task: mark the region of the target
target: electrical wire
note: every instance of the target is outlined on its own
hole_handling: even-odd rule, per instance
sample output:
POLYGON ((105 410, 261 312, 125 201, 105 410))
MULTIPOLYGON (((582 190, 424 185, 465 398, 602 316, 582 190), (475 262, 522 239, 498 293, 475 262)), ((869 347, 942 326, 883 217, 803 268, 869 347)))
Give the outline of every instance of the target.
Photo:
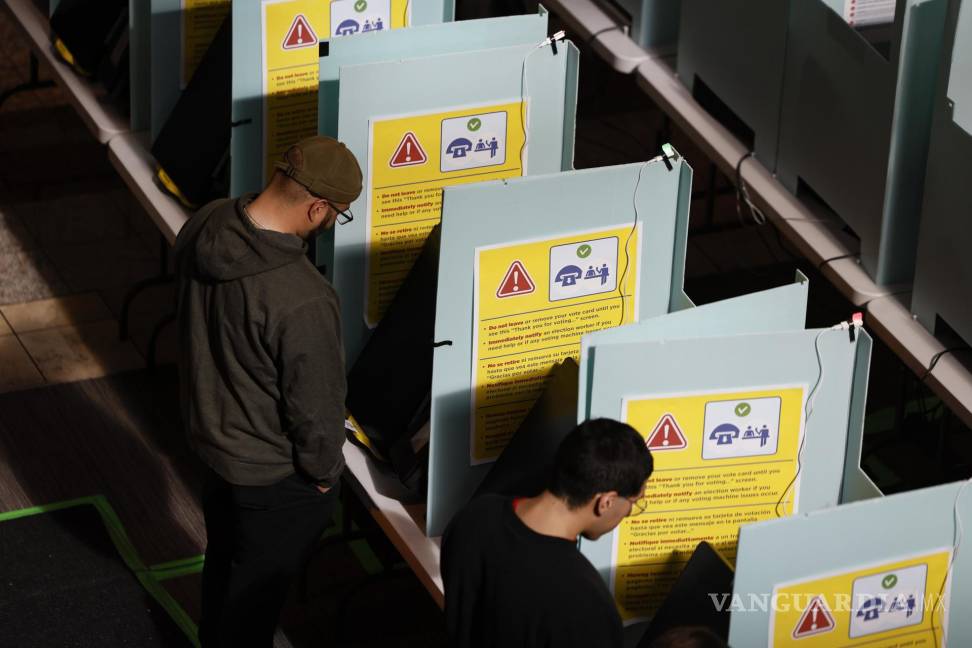
POLYGON ((532 55, 546 46, 551 45, 564 38, 565 32, 562 30, 542 41, 524 55, 521 67, 520 94, 520 105, 519 109, 521 130, 523 137, 519 153, 521 175, 526 175, 524 156, 528 141, 528 133, 526 125, 526 99, 528 92, 528 85, 526 71, 527 62, 531 55, 532 55))
POLYGON ((930 361, 929 365, 920 378, 920 382, 924 383, 931 374, 938 362, 944 355, 955 352, 968 350, 972 350, 968 345, 962 345, 960 346, 947 348, 934 354, 930 361))
POLYGON ((751 200, 746 183, 742 179, 741 169, 743 162, 754 155, 754 151, 749 151, 740 158, 735 167, 736 193, 736 211, 741 224, 745 224, 742 213, 742 203, 744 202, 747 206, 751 216, 756 225, 764 225, 766 222, 766 216, 751 200))
MULTIPOLYGON (((936 602, 936 608, 942 605, 945 589, 949 578, 951 574, 963 540, 964 531, 959 504, 962 497, 966 490, 972 487, 972 478, 969 478, 958 490, 953 502, 953 521, 954 525, 952 550, 945 576, 939 589, 936 602)), ((931 615, 931 629, 933 636, 933 645, 937 647, 938 643, 937 633, 935 629, 934 609, 931 615)))
POLYGON ((651 163, 658 160, 659 158, 644 162, 639 169, 634 189, 632 195, 632 204, 634 212, 634 221, 625 241, 624 248, 624 252, 625 264, 618 281, 618 293, 621 304, 621 312, 617 326, 621 326, 624 322, 626 304, 625 285, 624 283, 628 272, 630 261, 629 244, 637 228, 640 216, 637 201, 638 190, 640 186, 644 170, 651 163))
MULTIPOLYGON (((754 151, 749 151, 740 158, 735 167, 736 203, 737 215, 742 223, 742 203, 746 204, 756 225, 764 225, 767 220, 765 215, 751 200, 747 185, 742 177, 741 170, 743 163, 748 159, 754 156, 754 151)), ((842 222, 820 218, 790 218, 780 215, 778 219, 789 222, 812 222, 839 229, 843 229, 847 226, 842 222)))
POLYGON ((839 325, 834 328, 820 330, 814 338, 814 348, 818 369, 818 374, 815 382, 808 396, 804 411, 804 432, 799 445, 797 456, 797 469, 793 477, 781 494, 774 508, 774 512, 778 518, 783 516, 779 510, 790 490, 796 482, 802 471, 802 456, 807 434, 807 425, 813 413, 813 406, 817 391, 823 380, 825 371, 819 347, 820 340, 825 333, 832 331, 840 331, 845 330, 839 325))
POLYGON ((411 0, 406 0, 405 5, 402 16, 402 27, 410 27, 408 18, 411 0))
POLYGON ((585 47, 590 48, 600 35, 604 34, 604 33, 620 29, 620 27, 616 25, 614 25, 607 27, 603 28, 592 33, 585 41, 585 47))

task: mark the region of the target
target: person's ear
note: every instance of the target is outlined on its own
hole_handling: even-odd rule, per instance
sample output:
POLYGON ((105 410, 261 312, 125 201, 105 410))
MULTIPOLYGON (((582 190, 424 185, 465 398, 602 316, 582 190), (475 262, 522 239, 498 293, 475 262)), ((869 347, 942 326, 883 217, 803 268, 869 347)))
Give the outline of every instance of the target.
POLYGON ((325 200, 318 199, 314 199, 308 210, 308 219, 311 226, 316 228, 322 225, 328 217, 329 205, 325 200))
POLYGON ((618 494, 614 491, 610 491, 610 492, 598 494, 595 499, 595 515, 600 516, 606 515, 613 507, 618 496, 618 494))

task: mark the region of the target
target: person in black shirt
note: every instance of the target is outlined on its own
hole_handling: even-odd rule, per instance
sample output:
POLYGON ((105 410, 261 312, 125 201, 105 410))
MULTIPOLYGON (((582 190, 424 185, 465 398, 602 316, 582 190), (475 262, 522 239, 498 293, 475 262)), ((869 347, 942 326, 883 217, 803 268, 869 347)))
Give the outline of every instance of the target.
POLYGON ((614 529, 644 495, 644 486, 653 469, 653 461, 642 437, 630 426, 607 418, 585 421, 567 435, 557 451, 548 489, 534 497, 512 499, 496 495, 485 495, 473 501, 452 520, 443 537, 441 563, 444 586, 446 622, 451 645, 464 648, 605 647, 622 645, 622 623, 611 595, 599 573, 577 549, 577 535, 593 540, 614 529))

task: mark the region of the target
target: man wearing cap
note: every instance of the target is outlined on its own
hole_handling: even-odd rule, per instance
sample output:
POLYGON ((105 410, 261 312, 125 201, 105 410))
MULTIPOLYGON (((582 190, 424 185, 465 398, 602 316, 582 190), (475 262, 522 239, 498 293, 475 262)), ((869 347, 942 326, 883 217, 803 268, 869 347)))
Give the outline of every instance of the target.
POLYGON ((353 155, 337 140, 318 136, 303 140, 288 150, 261 194, 211 202, 194 215, 182 229, 175 244, 179 289, 180 381, 182 413, 191 446, 207 467, 203 504, 208 539, 202 587, 202 616, 199 633, 202 646, 271 646, 279 614, 291 582, 330 520, 343 465, 345 376, 337 294, 306 257, 308 242, 316 232, 352 218, 346 210, 361 192, 362 173, 353 155))

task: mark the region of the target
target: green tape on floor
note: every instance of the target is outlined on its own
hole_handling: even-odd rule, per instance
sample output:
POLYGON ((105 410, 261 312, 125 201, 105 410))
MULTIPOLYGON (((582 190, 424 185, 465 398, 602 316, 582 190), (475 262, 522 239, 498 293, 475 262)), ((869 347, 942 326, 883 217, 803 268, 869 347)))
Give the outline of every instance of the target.
POLYGON ((149 568, 156 580, 162 581, 183 576, 200 573, 204 567, 205 557, 204 553, 200 555, 184 559, 154 565, 149 568))
POLYGON ((358 539, 350 542, 348 544, 362 568, 370 575, 377 575, 383 571, 383 566, 365 539, 358 539))
POLYGON ((48 513, 73 507, 89 505, 94 507, 98 513, 112 542, 125 565, 132 571, 141 585, 164 610, 195 646, 199 647, 197 626, 179 604, 160 584, 162 580, 180 575, 197 572, 202 569, 202 556, 167 563, 151 568, 146 567, 138 555, 117 515, 103 495, 93 495, 55 503, 0 513, 0 523, 20 518, 48 513))

